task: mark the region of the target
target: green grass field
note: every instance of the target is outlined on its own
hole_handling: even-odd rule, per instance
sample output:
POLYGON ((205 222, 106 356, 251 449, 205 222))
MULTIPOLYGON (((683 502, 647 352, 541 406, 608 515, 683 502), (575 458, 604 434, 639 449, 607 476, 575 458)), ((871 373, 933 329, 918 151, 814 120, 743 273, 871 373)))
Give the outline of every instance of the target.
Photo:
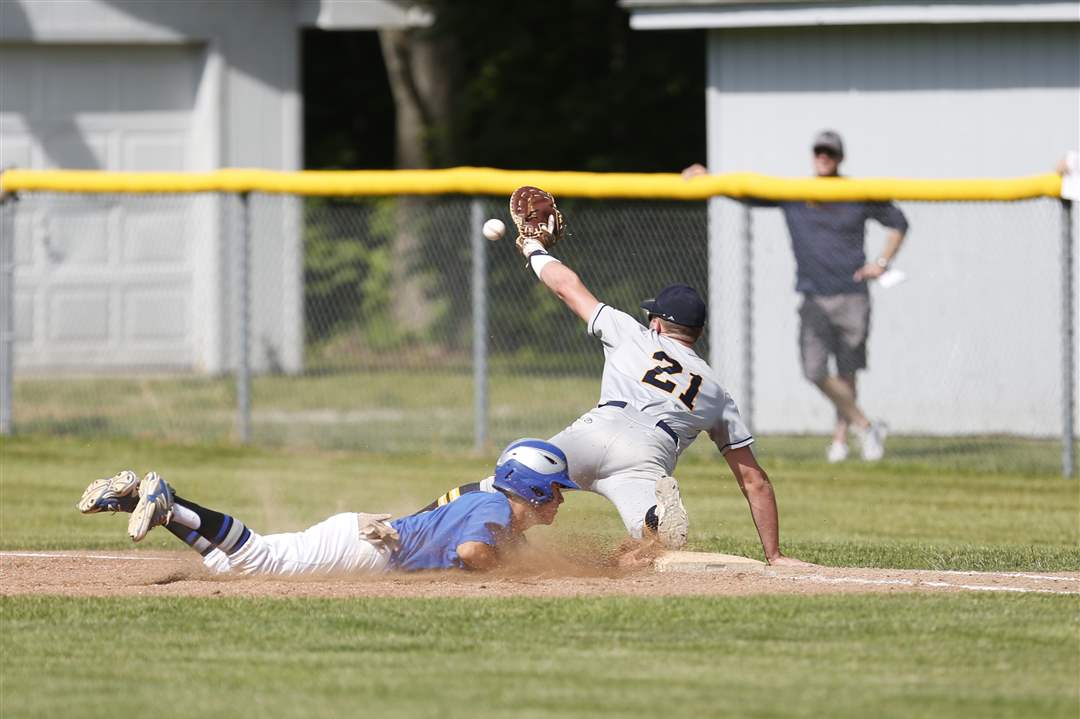
MULTIPOLYGON (((264 446, 377 452, 458 452, 474 444, 473 387, 471 372, 427 368, 420 371, 372 370, 286 376, 255 376, 251 391, 251 430, 254 443, 264 446)), ((173 376, 18 378, 15 389, 14 418, 19 433, 79 437, 95 441, 102 437, 137 438, 182 443, 212 443, 236 437, 236 387, 231 377, 173 376)), ((516 372, 505 369, 505 362, 495 361, 489 384, 489 436, 496 447, 522 436, 551 437, 578 416, 598 394, 597 372, 575 375, 516 372), (520 403, 521 396, 531 398, 527 405, 520 403)), ((1037 477, 1061 474, 1061 441, 996 436, 954 437, 891 436, 889 442, 889 462, 917 472, 1001 473, 1037 477)), ((822 437, 789 437, 768 446, 773 468, 785 461, 797 466, 820 465, 826 440, 822 437)), ((691 450, 705 456, 714 454, 707 440, 699 440, 691 450)))
MULTIPOLYGON (((209 710, 261 716, 336 716, 386 711, 402 716, 620 716, 658 712, 683 716, 820 717, 1076 717, 1080 709, 1080 600, 1075 596, 905 594, 686 598, 466 599, 357 600, 3 597, 0 713, 5 717, 167 715, 209 710)), ((1077 484, 1054 476, 988 470, 975 462, 948 467, 912 460, 830 466, 818 459, 819 439, 764 438, 757 451, 777 487, 784 547, 793 555, 827 565, 1027 571, 1080 570, 1080 495, 1077 484)), ((494 457, 459 454, 384 454, 192 445, 74 437, 21 437, 0 441, 0 546, 4 549, 114 549, 130 547, 122 517, 78 515, 73 504, 89 480, 125 468, 160 471, 186 496, 237 515, 266 531, 299 529, 334 512, 352 509, 411 511, 450 487, 485 475, 494 457)), ((725 467, 702 450, 689 453, 678 472, 692 520, 691 548, 761 556, 746 505, 725 467)), ((623 530, 612 508, 597 495, 570 494, 556 526, 535 530, 541 540, 557 546, 589 536, 614 545, 623 530)), ((173 549, 181 546, 165 532, 154 532, 138 548, 173 549)))
POLYGON ((1077 602, 1045 597, 934 596, 790 597, 757 598, 507 600, 384 600, 4 599, 4 717, 122 717, 202 715, 285 717, 394 716, 409 717, 613 717, 662 715, 684 717, 1059 717, 1075 719, 1077 711, 1077 602))

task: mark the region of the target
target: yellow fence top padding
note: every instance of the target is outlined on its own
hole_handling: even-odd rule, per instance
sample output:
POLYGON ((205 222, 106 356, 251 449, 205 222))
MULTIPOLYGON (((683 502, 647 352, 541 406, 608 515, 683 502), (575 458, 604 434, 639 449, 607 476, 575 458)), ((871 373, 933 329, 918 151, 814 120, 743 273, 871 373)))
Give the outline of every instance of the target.
POLYGON ((486 168, 462 167, 432 170, 317 171, 283 172, 253 169, 224 169, 203 173, 181 173, 7 170, 0 177, 0 190, 14 192, 131 193, 257 192, 308 195, 367 195, 454 194, 507 196, 520 185, 536 185, 562 197, 700 200, 715 196, 779 200, 856 201, 864 200, 999 201, 1061 196, 1061 177, 1053 173, 1002 179, 782 178, 750 173, 726 173, 685 180, 676 173, 600 173, 502 170, 486 168))

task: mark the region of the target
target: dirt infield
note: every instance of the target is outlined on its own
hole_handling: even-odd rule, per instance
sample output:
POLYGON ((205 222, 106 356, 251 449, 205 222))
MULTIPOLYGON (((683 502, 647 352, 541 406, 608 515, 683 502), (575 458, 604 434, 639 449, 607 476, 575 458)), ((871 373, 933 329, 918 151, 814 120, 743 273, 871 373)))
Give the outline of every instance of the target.
POLYGON ((835 593, 958 592, 1025 593, 1080 595, 1080 572, 954 572, 946 571, 812 567, 795 570, 752 567, 717 569, 709 571, 660 573, 647 569, 627 573, 605 568, 552 563, 543 566, 479 575, 456 572, 381 575, 377 577, 291 580, 211 576, 192 552, 85 551, 81 552, 0 552, 0 591, 1 595, 248 597, 545 597, 640 596, 732 596, 758 594, 814 595, 835 593))

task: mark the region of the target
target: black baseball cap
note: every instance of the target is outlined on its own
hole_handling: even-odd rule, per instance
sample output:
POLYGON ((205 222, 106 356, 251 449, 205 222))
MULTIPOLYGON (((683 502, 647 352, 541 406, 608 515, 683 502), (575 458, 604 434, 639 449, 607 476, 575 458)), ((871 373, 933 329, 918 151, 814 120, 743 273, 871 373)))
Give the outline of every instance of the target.
POLYGON ((650 314, 684 326, 696 328, 704 326, 707 315, 707 308, 699 293, 693 288, 684 284, 672 284, 661 290, 655 298, 642 301, 640 307, 650 314))
POLYGON ((843 142, 839 134, 832 130, 823 130, 816 135, 812 146, 815 153, 824 150, 829 152, 839 159, 844 158, 844 151, 843 142))

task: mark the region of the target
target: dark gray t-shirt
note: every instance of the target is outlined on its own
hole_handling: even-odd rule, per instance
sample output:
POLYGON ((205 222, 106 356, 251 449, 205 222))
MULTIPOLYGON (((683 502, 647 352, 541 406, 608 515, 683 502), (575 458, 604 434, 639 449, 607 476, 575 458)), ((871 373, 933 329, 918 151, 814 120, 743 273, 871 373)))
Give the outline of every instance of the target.
POLYGON ((855 281, 852 276, 866 261, 864 248, 866 220, 872 218, 886 227, 906 232, 908 225, 906 218, 896 205, 890 202, 822 202, 754 202, 758 206, 776 206, 782 209, 789 229, 797 268, 796 290, 805 294, 824 295, 867 293, 867 283, 855 281))

